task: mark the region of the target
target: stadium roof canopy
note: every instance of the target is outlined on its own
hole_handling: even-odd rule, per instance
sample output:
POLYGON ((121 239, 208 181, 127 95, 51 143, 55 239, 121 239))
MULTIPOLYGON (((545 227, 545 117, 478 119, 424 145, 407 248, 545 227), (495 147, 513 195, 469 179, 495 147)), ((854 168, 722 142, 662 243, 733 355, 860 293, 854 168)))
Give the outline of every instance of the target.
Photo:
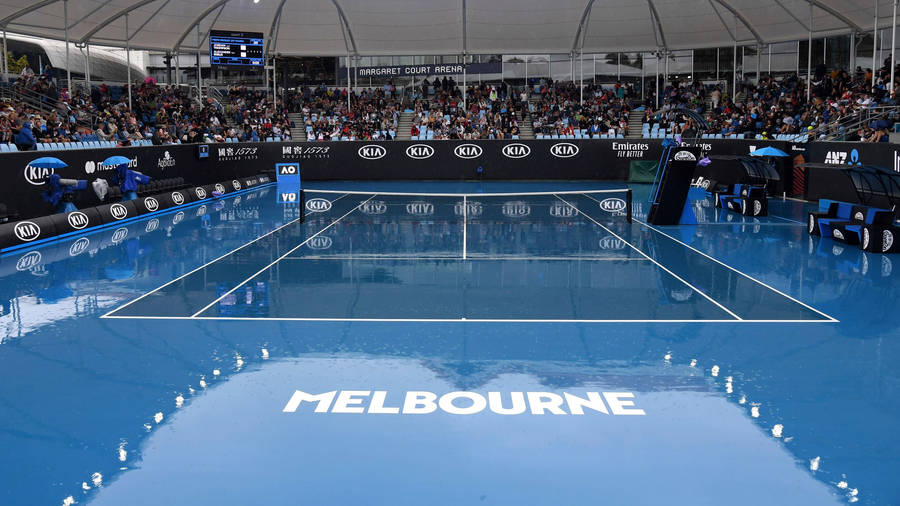
POLYGON ((873 29, 875 6, 878 2, 879 28, 890 27, 892 0, 451 0, 258 0, 132 0, 0 0, 0 27, 12 32, 64 40, 67 23, 70 41, 100 45, 125 47, 127 38, 132 49, 187 50, 203 47, 210 28, 263 32, 269 37, 269 51, 290 55, 369 55, 532 54, 704 48, 737 44, 759 44, 804 39, 808 36, 811 7, 814 37, 869 31, 873 29))

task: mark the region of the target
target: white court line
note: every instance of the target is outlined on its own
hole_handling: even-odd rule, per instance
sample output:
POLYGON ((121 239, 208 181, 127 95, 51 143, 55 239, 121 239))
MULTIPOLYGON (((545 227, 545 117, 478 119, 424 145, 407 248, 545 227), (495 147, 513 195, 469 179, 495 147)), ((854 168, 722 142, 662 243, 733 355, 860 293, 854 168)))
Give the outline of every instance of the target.
POLYGON ((780 219, 793 223, 801 225, 807 225, 805 223, 790 219, 775 215, 771 215, 772 217, 780 219))
MULTIPOLYGON (((136 302, 206 267, 276 232, 295 223, 312 213, 308 211, 305 215, 289 222, 226 253, 156 288, 130 301, 125 304, 114 309, 101 316, 103 318, 107 317, 113 313, 127 307, 136 302)), ((347 195, 346 194, 331 201, 332 204, 347 195)))
POLYGON ((317 236, 333 226, 350 214, 354 212, 377 195, 371 194, 372 196, 362 202, 340 217, 333 221, 328 225, 317 232, 269 264, 238 284, 233 288, 217 298, 213 301, 196 312, 191 317, 195 317, 202 313, 235 291, 240 287, 249 282, 254 278, 282 260, 317 236))
POLYGON ((815 203, 813 202, 802 199, 790 197, 783 197, 782 200, 789 200, 804 203, 815 203))
POLYGON ((701 251, 648 224, 636 219, 635 220, 640 224, 660 234, 713 261, 745 277, 774 292, 815 312, 833 322, 838 322, 838 320, 825 313, 814 308, 800 301, 741 271, 736 269, 701 251))
POLYGON ((824 320, 784 320, 762 319, 758 320, 712 319, 707 320, 699 319, 550 319, 543 319, 461 318, 315 318, 293 317, 260 317, 200 316, 196 317, 182 316, 147 316, 124 315, 120 316, 103 316, 107 319, 140 320, 174 320, 197 321, 284 321, 307 322, 374 322, 397 323, 645 323, 724 323, 735 324, 758 323, 812 323, 819 324, 835 322, 824 320))
MULTIPOLYGON (((460 260, 458 256, 420 255, 390 255, 362 254, 360 255, 330 255, 293 256, 284 258, 283 260, 388 260, 413 261, 460 260)), ((579 256, 567 257, 561 256, 557 257, 547 256, 511 256, 496 255, 492 256, 468 255, 467 261, 478 261, 482 260, 493 261, 608 261, 612 262, 619 261, 648 261, 642 257, 591 257, 579 256)))
MULTIPOLYGON (((400 196, 423 197, 453 197, 460 198, 499 197, 518 197, 541 196, 570 195, 597 194, 615 194, 622 195, 628 190, 624 188, 622 189, 588 190, 576 191, 536 192, 516 192, 494 193, 433 193, 411 192, 376 192, 380 196, 400 196)), ((305 189, 306 192, 329 193, 340 193, 352 195, 371 195, 373 191, 351 191, 329 190, 305 189)))
POLYGON ((654 260, 639 249, 608 228, 603 225, 573 205, 557 195, 556 197, 599 226, 649 260, 663 270, 692 289, 730 315, 739 320, 743 320, 739 316, 705 293, 695 287, 658 262, 654 260))

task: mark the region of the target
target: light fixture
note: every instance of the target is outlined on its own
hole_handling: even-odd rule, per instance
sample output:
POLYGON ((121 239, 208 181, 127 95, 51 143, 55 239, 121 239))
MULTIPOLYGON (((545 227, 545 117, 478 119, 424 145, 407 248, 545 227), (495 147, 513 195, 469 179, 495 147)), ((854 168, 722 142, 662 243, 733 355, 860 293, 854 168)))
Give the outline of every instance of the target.
POLYGON ((253 0, 254 5, 255 4, 257 4, 261 1, 259 0, 253 0))

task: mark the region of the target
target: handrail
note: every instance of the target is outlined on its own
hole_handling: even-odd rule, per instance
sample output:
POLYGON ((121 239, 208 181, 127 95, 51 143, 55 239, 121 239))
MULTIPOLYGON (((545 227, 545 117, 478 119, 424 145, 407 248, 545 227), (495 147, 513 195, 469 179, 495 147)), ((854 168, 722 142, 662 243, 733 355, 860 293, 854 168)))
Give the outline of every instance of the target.
POLYGON ((840 121, 834 122, 828 125, 829 131, 824 140, 845 140, 846 136, 851 133, 870 124, 873 121, 884 119, 895 119, 900 118, 900 106, 880 106, 858 109, 855 114, 840 121))

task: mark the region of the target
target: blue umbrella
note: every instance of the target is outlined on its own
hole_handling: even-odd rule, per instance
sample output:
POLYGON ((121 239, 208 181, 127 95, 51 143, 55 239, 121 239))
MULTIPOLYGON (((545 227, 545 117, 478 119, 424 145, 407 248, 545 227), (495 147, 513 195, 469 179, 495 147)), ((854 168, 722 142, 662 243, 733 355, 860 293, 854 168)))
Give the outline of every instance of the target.
POLYGON ((103 165, 107 167, 118 167, 122 165, 129 165, 131 162, 131 160, 123 156, 115 155, 117 156, 112 156, 103 161, 103 165))
POLYGON ((27 165, 38 168, 47 169, 55 169, 69 167, 66 163, 59 159, 54 157, 42 157, 32 161, 27 165))
POLYGON ((783 157, 787 157, 792 156, 781 150, 771 146, 767 146, 751 152, 751 156, 764 156, 783 157))

